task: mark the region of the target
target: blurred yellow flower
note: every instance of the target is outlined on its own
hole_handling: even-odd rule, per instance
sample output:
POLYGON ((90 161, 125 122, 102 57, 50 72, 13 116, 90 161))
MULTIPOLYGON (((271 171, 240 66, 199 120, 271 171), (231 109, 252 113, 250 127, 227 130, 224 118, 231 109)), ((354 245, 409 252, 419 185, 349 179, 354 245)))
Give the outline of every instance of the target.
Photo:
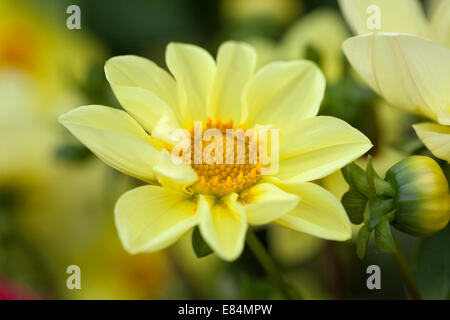
POLYGON ((99 43, 90 38, 86 33, 72 32, 67 29, 63 19, 59 20, 48 14, 43 13, 42 8, 36 7, 31 3, 19 0, 2 0, 0 4, 0 70, 13 69, 29 74, 39 87, 42 97, 51 100, 58 96, 60 92, 84 77, 93 61, 99 61, 104 58, 103 49, 99 43))
POLYGON ((166 64, 175 78, 149 60, 134 56, 121 56, 110 59, 105 66, 106 75, 119 101, 127 112, 97 105, 79 107, 61 116, 59 121, 101 159, 119 171, 153 184, 137 188, 126 193, 118 200, 115 210, 116 225, 123 245, 129 253, 150 252, 167 247, 196 225, 209 246, 224 260, 234 260, 242 253, 247 225, 261 225, 273 222, 282 226, 328 239, 345 240, 351 236, 350 222, 340 202, 324 189, 310 181, 322 178, 362 155, 371 148, 371 143, 364 135, 343 121, 332 117, 316 116, 324 93, 326 79, 313 63, 302 60, 271 63, 254 73, 258 57, 253 48, 245 43, 225 42, 219 49, 216 62, 205 50, 193 45, 174 43, 169 44, 166 51, 166 64), (279 170, 271 175, 261 175, 261 164, 197 164, 174 163, 169 152, 175 144, 171 134, 179 128, 192 130, 195 120, 206 121, 204 128, 219 128, 224 135, 225 130, 238 127, 247 130, 264 126, 279 129, 279 170), (231 119, 222 124, 221 119, 231 119))
POLYGON ((247 41, 257 49, 259 59, 258 66, 262 66, 269 62, 277 60, 309 59, 308 53, 310 49, 315 50, 319 56, 320 66, 327 79, 327 82, 332 83, 338 81, 342 75, 343 69, 343 64, 341 48, 342 43, 349 35, 344 22, 337 11, 327 8, 321 8, 301 17, 286 31, 279 44, 264 38, 252 38, 247 41))
POLYGON ((131 257, 124 252, 116 236, 113 235, 111 228, 107 228, 105 235, 98 240, 91 248, 82 252, 77 256, 72 257, 72 261, 76 261, 80 268, 82 273, 83 281, 82 290, 66 290, 64 298, 67 299, 134 299, 161 299, 167 296, 167 286, 169 283, 169 277, 173 276, 170 263, 163 252, 149 255, 136 255, 131 257))
POLYGON ((302 10, 302 4, 300 0, 221 0, 221 11, 226 19, 234 21, 240 21, 248 19, 264 17, 262 18, 271 18, 277 23, 282 24, 286 24, 292 21, 302 10))
MULTIPOLYGON (((381 96, 390 104, 427 117, 434 121, 417 124, 413 126, 417 134, 431 152, 436 156, 450 162, 450 50, 436 42, 425 39, 426 38, 437 41, 450 38, 448 23, 433 22, 433 19, 442 19, 450 14, 450 6, 448 1, 439 2, 434 7, 431 24, 426 20, 418 2, 409 0, 389 1, 384 0, 377 3, 381 10, 381 32, 365 34, 348 39, 343 45, 344 52, 352 65, 365 81, 381 96), (410 18, 406 20, 398 18, 405 15, 405 11, 410 18)), ((358 32, 368 32, 366 25, 367 16, 363 10, 373 2, 366 1, 340 0, 340 4, 351 26, 358 32)), ((443 45, 449 45, 444 40, 443 45)))

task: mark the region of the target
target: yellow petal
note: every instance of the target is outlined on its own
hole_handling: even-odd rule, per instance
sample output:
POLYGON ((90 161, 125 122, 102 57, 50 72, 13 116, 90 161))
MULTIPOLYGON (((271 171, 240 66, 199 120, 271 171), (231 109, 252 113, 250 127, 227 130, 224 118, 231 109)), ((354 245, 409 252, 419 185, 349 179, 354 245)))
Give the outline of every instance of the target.
POLYGON ((437 121, 438 121, 438 123, 443 125, 450 126, 450 106, 448 107, 449 111, 443 110, 439 113, 437 121))
POLYGON ((186 187, 194 183, 197 179, 197 175, 193 168, 189 165, 184 163, 177 163, 171 158, 171 154, 165 149, 163 149, 159 160, 157 164, 153 167, 153 171, 158 180, 163 186, 181 191, 184 191, 186 187))
POLYGON ((150 181, 154 180, 152 168, 159 158, 159 151, 151 145, 150 138, 140 125, 124 111, 103 106, 95 105, 83 106, 72 110, 60 116, 59 121, 75 136, 103 161, 114 168, 124 173, 146 181, 150 181))
POLYGON ((242 109, 242 94, 248 81, 254 72, 257 60, 257 56, 255 50, 248 44, 231 41, 228 41, 221 45, 218 51, 217 60, 217 70, 211 94, 210 106, 210 113, 215 118, 220 118, 226 121, 230 118, 234 120, 236 124, 240 124, 242 109))
POLYGON ((450 88, 450 51, 434 42, 413 36, 387 33, 378 33, 351 38, 345 41, 343 45, 344 52, 352 65, 369 85, 392 105, 404 108, 410 111, 419 112, 435 120, 441 109, 444 109, 450 105, 450 96, 448 88, 450 88))
POLYGON ((428 122, 412 125, 418 136, 429 150, 437 157, 445 160, 450 163, 450 127, 441 125, 434 123, 428 122))
POLYGON ((207 100, 209 92, 211 88, 216 71, 215 61, 207 51, 195 45, 176 43, 171 43, 167 46, 166 53, 166 62, 169 69, 174 76, 178 84, 178 88, 186 98, 185 102, 181 107, 181 113, 186 122, 182 125, 193 127, 193 120, 204 120, 207 116, 207 100))
POLYGON ((166 189, 162 187, 146 185, 129 191, 121 196, 117 202, 115 208, 115 221, 120 239, 124 247, 129 253, 133 254, 141 252, 151 252, 168 247, 186 232, 198 223, 198 215, 196 212, 197 204, 192 197, 182 193, 166 189))
POLYGON ((299 183, 297 184, 277 184, 280 188, 287 192, 298 195, 301 199, 296 208, 276 221, 277 224, 294 230, 307 233, 324 239, 344 241, 351 238, 352 231, 351 224, 343 207, 339 201, 329 192, 323 188, 313 183, 299 183))
POLYGON ((305 60, 298 60, 286 62, 273 62, 260 69, 250 81, 246 95, 246 101, 248 105, 248 116, 246 122, 249 127, 259 124, 263 125, 272 124, 280 128, 287 128, 291 126, 295 126, 298 120, 315 116, 317 113, 324 94, 325 86, 325 79, 319 68, 314 64, 305 60))
POLYGON ((346 165, 348 163, 358 158, 370 149, 372 145, 369 139, 359 131, 348 124, 344 121, 337 118, 326 116, 321 116, 310 119, 305 119, 296 123, 290 130, 280 131, 280 158, 279 171, 275 176, 283 180, 290 181, 309 181, 319 179, 330 174, 346 165))
POLYGON ((236 193, 219 200, 215 198, 202 195, 199 196, 199 205, 198 210, 200 217, 200 230, 203 237, 210 247, 215 251, 218 256, 227 261, 231 261, 237 259, 243 251, 247 226, 244 208, 236 201, 237 197, 236 193))
POLYGON ((440 43, 450 49, 450 1, 446 0, 440 0, 436 5, 434 9, 431 14, 431 23, 433 28, 434 34, 434 40, 440 43))
POLYGON ((299 196, 285 192, 271 183, 260 183, 252 187, 240 194, 240 201, 243 203, 248 223, 252 225, 260 225, 269 223, 279 218, 293 209, 299 203, 299 196))
POLYGON ((179 125, 170 114, 171 113, 164 112, 159 119, 155 124, 151 132, 151 136, 154 138, 159 139, 169 144, 174 145, 179 142, 177 135, 174 135, 174 131, 180 129, 179 125))
POLYGON ((116 85, 113 89, 118 100, 125 110, 145 128, 148 132, 152 131, 155 125, 164 114, 170 115, 174 122, 176 118, 175 114, 167 104, 153 93, 145 89, 137 87, 118 86, 116 85))
MULTIPOLYGON (((138 106, 133 108, 133 102, 141 104, 148 105, 144 108, 160 108, 161 102, 156 100, 155 97, 150 97, 151 101, 145 104, 145 97, 153 95, 172 108, 175 113, 179 116, 179 98, 177 95, 177 88, 175 80, 163 69, 159 67, 153 62, 142 57, 129 55, 117 56, 108 60, 105 65, 105 71, 106 77, 115 93, 119 101, 127 110, 136 108, 143 109, 138 106), (148 90, 151 93, 145 93, 141 90, 134 90, 144 96, 130 100, 132 94, 124 89, 119 87, 134 87, 148 90), (152 107, 155 100, 157 105, 152 107)), ((143 113, 142 117, 147 116, 143 113)), ((132 114, 135 112, 129 112, 132 114)))
POLYGON ((345 18, 355 34, 360 34, 378 31, 389 32, 407 33, 427 38, 431 35, 430 27, 422 9, 421 5, 418 0, 339 0, 339 4, 342 12, 345 18), (369 6, 376 5, 379 9, 380 24, 379 25, 380 29, 373 30, 368 28, 375 14, 374 11, 368 11, 369 6))

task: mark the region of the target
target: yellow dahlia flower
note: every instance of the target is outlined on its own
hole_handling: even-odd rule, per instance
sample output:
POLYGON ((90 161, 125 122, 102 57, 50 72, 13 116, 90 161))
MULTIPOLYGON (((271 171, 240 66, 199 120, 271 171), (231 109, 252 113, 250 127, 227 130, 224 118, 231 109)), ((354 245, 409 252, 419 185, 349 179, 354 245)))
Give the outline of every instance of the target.
POLYGON ((369 32, 366 26, 367 14, 363 14, 363 10, 373 3, 381 8, 381 32, 365 34, 348 39, 343 44, 344 51, 351 64, 367 83, 390 104, 425 116, 434 121, 417 124, 413 126, 418 136, 432 153, 436 156, 450 163, 450 55, 449 44, 441 39, 450 39, 450 29, 448 24, 450 13, 450 5, 448 1, 437 2, 433 8, 430 23, 426 20, 418 2, 412 0, 386 1, 375 2, 367 0, 360 1, 346 0, 341 0, 340 4, 350 24, 358 32, 369 32), (447 23, 441 23, 443 18, 447 23), (441 45, 437 42, 442 40, 441 45))
MULTIPOLYGON (((273 222, 279 225, 327 239, 346 240, 351 236, 350 222, 340 202, 326 190, 310 181, 322 178, 362 155, 371 147, 370 141, 361 133, 343 121, 332 117, 316 116, 324 93, 326 79, 313 63, 302 60, 270 63, 256 72, 257 55, 250 45, 234 42, 226 42, 219 47, 216 62, 208 52, 194 45, 175 43, 169 44, 166 51, 166 61, 170 74, 149 60, 135 56, 119 56, 108 60, 105 67, 106 76, 117 98, 126 111, 95 105, 79 107, 61 116, 59 121, 101 159, 118 170, 152 184, 133 189, 120 197, 115 208, 115 219, 120 239, 126 250, 131 253, 156 251, 172 244, 186 232, 198 225, 204 240, 224 260, 234 260, 241 254, 248 225, 261 225, 273 222), (270 175, 262 174, 267 164, 260 162, 262 154, 258 147, 257 164, 246 160, 243 164, 195 163, 174 162, 170 154, 175 142, 172 135, 180 128, 195 131, 194 121, 203 121, 200 128, 216 128, 223 136, 226 129, 237 128, 250 132, 254 127, 279 129, 279 141, 259 138, 263 146, 278 144, 279 168, 270 175)), ((228 145, 220 159, 228 154, 228 148, 235 149, 237 145, 228 145)), ((245 151, 250 147, 245 139, 245 151)), ((204 154, 210 143, 199 154, 204 154)))

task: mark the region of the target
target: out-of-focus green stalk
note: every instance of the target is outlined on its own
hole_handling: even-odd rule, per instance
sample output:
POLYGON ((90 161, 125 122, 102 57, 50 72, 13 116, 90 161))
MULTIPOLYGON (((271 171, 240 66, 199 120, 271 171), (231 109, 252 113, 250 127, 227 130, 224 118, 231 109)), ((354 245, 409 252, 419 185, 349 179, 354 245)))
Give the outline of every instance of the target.
POLYGON ((295 295, 292 290, 286 283, 284 279, 279 271, 272 258, 268 253, 258 238, 253 231, 249 229, 247 232, 246 242, 249 248, 255 256, 260 263, 267 274, 278 288, 285 298, 291 300, 295 300, 303 299, 298 295, 298 291, 295 295))
POLYGON ((421 299, 419 291, 418 291, 416 283, 410 268, 405 256, 397 241, 395 241, 396 247, 396 252, 393 254, 398 265, 404 282, 410 294, 412 299, 417 300, 421 299))

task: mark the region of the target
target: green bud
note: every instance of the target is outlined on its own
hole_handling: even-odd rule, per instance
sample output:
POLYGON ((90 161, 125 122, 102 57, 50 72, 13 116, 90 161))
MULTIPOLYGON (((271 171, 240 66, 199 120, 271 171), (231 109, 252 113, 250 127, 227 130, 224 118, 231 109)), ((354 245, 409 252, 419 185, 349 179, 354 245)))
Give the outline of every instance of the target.
POLYGON ((392 223, 394 227, 408 234, 415 236, 429 236, 444 228, 448 223, 450 216, 450 197, 448 183, 441 169, 437 163, 429 157, 421 156, 410 156, 390 168, 386 174, 386 179, 392 186, 395 192, 393 208, 395 211, 395 218, 392 223))

